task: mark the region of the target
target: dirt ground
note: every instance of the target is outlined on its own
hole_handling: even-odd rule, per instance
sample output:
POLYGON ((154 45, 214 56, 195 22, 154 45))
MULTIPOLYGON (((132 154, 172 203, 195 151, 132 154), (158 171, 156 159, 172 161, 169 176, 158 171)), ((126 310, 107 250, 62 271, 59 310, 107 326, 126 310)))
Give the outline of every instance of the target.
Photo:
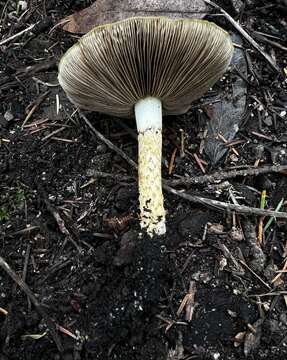
MULTIPOLYGON (((178 360, 197 359, 216 360, 255 359, 282 360, 287 358, 287 295, 286 282, 287 230, 286 219, 254 214, 254 208, 286 212, 287 172, 287 94, 286 90, 287 56, 287 8, 286 1, 224 1, 218 2, 250 35, 265 52, 262 56, 223 16, 216 16, 221 10, 211 8, 207 18, 219 24, 233 34, 239 55, 233 62, 230 70, 207 95, 193 105, 186 115, 164 118, 163 149, 163 176, 175 190, 185 190, 191 199, 184 199, 178 195, 165 191, 165 206, 167 210, 167 235, 161 238, 150 239, 138 228, 137 173, 126 160, 97 137, 66 97, 57 82, 57 65, 61 56, 77 39, 77 35, 67 33, 55 26, 62 18, 90 5, 93 1, 69 0, 27 0, 27 11, 16 6, 18 1, 0 0, 1 41, 37 23, 32 30, 0 46, 0 356, 0 360, 92 360, 99 359, 178 360), (249 209, 244 215, 237 209, 201 205, 191 201, 195 195, 233 205, 245 205, 249 209), (264 54, 268 54, 275 68, 271 66, 264 54)), ((91 125, 136 162, 137 158, 136 128, 133 120, 115 119, 98 113, 84 113, 91 125)))

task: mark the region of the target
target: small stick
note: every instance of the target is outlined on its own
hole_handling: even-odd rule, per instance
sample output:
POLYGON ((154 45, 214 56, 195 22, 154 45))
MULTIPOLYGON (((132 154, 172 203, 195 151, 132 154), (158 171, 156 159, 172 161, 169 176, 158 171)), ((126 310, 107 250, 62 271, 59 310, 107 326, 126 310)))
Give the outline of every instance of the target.
POLYGON ((88 176, 94 177, 107 178, 113 179, 117 181, 129 181, 134 180, 136 179, 130 176, 115 174, 103 172, 95 170, 92 169, 89 173, 88 176))
POLYGON ((8 315, 8 311, 5 309, 1 307, 0 308, 0 313, 4 314, 6 317, 8 315))
POLYGON ((232 146, 230 144, 226 138, 221 134, 219 132, 218 136, 224 143, 226 146, 231 147, 231 149, 234 153, 235 155, 239 157, 239 154, 236 149, 232 146))
POLYGON ((181 138, 180 154, 181 155, 179 156, 183 158, 185 155, 185 135, 183 130, 181 129, 180 128, 181 138))
POLYGON ((109 148, 117 153, 127 161, 133 168, 137 169, 137 164, 125 154, 122 150, 115 146, 112 142, 107 139, 98 131, 94 128, 94 127, 82 112, 79 112, 80 117, 81 117, 92 131, 94 135, 108 146, 109 148))
POLYGON ((282 275, 282 274, 286 272, 287 268, 287 259, 285 259, 285 262, 283 267, 281 271, 272 279, 271 283, 274 284, 282 275))
POLYGON ((287 212, 280 212, 262 209, 241 205, 237 205, 223 202, 211 199, 193 195, 188 194, 184 192, 179 191, 172 188, 167 185, 163 185, 163 188, 170 193, 171 193, 192 202, 201 204, 205 206, 211 206, 221 211, 230 211, 228 212, 234 211, 239 214, 243 214, 257 216, 272 216, 278 218, 287 219, 287 212))
POLYGON ((263 56, 273 69, 277 72, 282 76, 283 76, 282 72, 281 70, 269 55, 264 52, 257 42, 255 42, 252 38, 228 13, 219 6, 212 1, 208 0, 204 0, 206 3, 212 6, 221 12, 224 16, 235 28, 258 52, 263 56))
POLYGON ((28 243, 26 251, 24 264, 22 276, 23 281, 25 282, 26 280, 27 273, 29 260, 30 256, 31 245, 29 244, 28 243))
POLYGON ((1 46, 17 38, 18 37, 19 37, 23 34, 33 29, 38 23, 30 25, 28 28, 27 28, 21 31, 20 32, 13 35, 12 36, 1 41, 0 42, 0 46, 1 46))
POLYGON ((168 173, 170 175, 171 175, 174 167, 175 158, 177 150, 177 148, 176 146, 172 154, 169 166, 168 173))
POLYGON ((206 172, 204 167, 203 167, 201 159, 200 159, 196 153, 193 153, 194 159, 195 157, 196 162, 200 168, 202 172, 203 173, 205 174, 206 172))
POLYGON ((239 264, 235 257, 234 257, 230 251, 227 247, 227 246, 222 243, 218 240, 217 242, 220 250, 222 251, 224 256, 228 259, 231 260, 237 272, 245 274, 243 269, 239 264))
MULTIPOLYGON (((192 202, 201 204, 205 206, 211 206, 216 208, 222 211, 234 211, 239 214, 244 214, 256 216, 271 216, 279 218, 287 218, 287 213, 284 212, 274 211, 240 205, 231 204, 215 200, 192 195, 181 192, 174 189, 166 184, 181 184, 183 180, 168 181, 164 180, 163 187, 167 192, 172 193, 176 195, 192 202)), ((132 178, 101 172, 93 171, 92 176, 99 177, 108 178, 112 178, 117 181, 127 181, 132 179, 132 178)), ((210 177, 210 175, 206 175, 198 178, 202 178, 210 177)), ((188 180, 193 179, 198 179, 196 178, 190 178, 184 180, 188 180)), ((201 183, 208 182, 209 181, 205 181, 201 183)), ((198 183, 195 180, 194 183, 198 183)), ((258 170, 257 168, 253 170, 258 170)), ((284 167, 287 168, 287 166, 284 167)))
POLYGON ((195 300, 194 302, 196 290, 196 285, 194 281, 190 281, 190 284, 188 292, 185 296, 181 303, 177 312, 177 314, 178 318, 185 307, 185 320, 189 322, 192 320, 193 315, 195 307, 195 300))
POLYGON ((51 140, 61 141, 67 143, 76 143, 77 141, 76 139, 74 140, 63 138, 61 138, 53 136, 52 138, 51 136, 51 140))
POLYGON ((32 232, 32 231, 37 230, 41 227, 38 226, 29 226, 25 228, 12 233, 9 233, 5 235, 8 236, 12 236, 21 235, 32 232))
POLYGON ((60 128, 53 131, 49 134, 40 140, 43 141, 44 141, 50 138, 64 130, 66 127, 65 128, 64 126, 60 128))
POLYGON ((274 296, 287 295, 287 291, 281 291, 277 292, 272 292, 261 294, 255 294, 247 295, 247 297, 261 297, 274 296))
POLYGON ((225 172, 221 171, 215 172, 212 174, 194 177, 183 177, 179 179, 173 180, 168 181, 168 184, 172 186, 181 185, 192 185, 220 182, 220 181, 240 176, 246 177, 247 176, 255 176, 267 173, 275 173, 282 172, 287 170, 287 165, 270 165, 266 166, 260 167, 255 168, 255 167, 242 170, 233 170, 225 172))
MULTIPOLYGON (((287 213, 261 209, 249 207, 247 206, 230 204, 211 199, 205 198, 184 193, 176 190, 167 185, 165 181, 163 188, 170 193, 174 194, 187 200, 207 206, 211 206, 216 208, 222 211, 234 211, 238 213, 256 216, 272 216, 276 218, 282 218, 287 219, 287 213)), ((95 129, 86 117, 80 112, 79 113, 80 115, 96 136, 101 140, 109 147, 123 157, 133 168, 137 169, 137 164, 126 155, 123 151, 118 148, 95 129)))
POLYGON ((39 190, 41 193, 44 201, 46 205, 47 209, 52 215, 57 223, 60 230, 62 234, 64 234, 67 238, 67 239, 71 241, 71 242, 75 247, 78 251, 79 253, 83 252, 81 248, 74 239, 67 228, 64 221, 61 217, 59 213, 55 207, 51 204, 46 195, 44 190, 39 186, 38 185, 39 190))
POLYGON ((265 37, 266 36, 263 36, 267 34, 263 34, 256 31, 254 31, 254 34, 256 38, 260 41, 262 41, 271 45, 280 49, 284 51, 287 51, 287 48, 284 46, 283 46, 280 44, 265 37))
POLYGON ((267 283, 256 273, 243 261, 239 259, 239 262, 251 272, 262 284, 270 290, 272 289, 270 285, 267 283))
POLYGON ((47 123, 45 122, 49 121, 49 118, 44 118, 46 119, 37 120, 32 123, 27 124, 22 127, 24 128, 37 127, 42 124, 47 123))
POLYGON ((259 133, 255 131, 251 131, 252 134, 260 138, 267 139, 265 140, 273 141, 272 137, 259 133))
POLYGON ((0 256, 0 266, 14 281, 25 293, 31 301, 35 307, 38 312, 42 317, 44 319, 53 339, 57 346, 58 350, 61 354, 64 350, 60 339, 56 331, 56 327, 52 320, 50 318, 46 313, 40 303, 35 296, 26 283, 13 271, 5 260, 0 256))
POLYGON ((24 120, 23 125, 22 123, 21 129, 23 129, 26 124, 31 117, 35 111, 48 95, 50 92, 50 90, 47 91, 39 96, 35 103, 29 112, 24 120))
MULTIPOLYGON (((262 246, 263 238, 263 225, 264 217, 260 217, 259 219, 258 230, 257 244, 258 246, 262 246)), ((260 208, 263 209, 265 208, 266 200, 266 190, 263 190, 261 194, 261 199, 260 208)))

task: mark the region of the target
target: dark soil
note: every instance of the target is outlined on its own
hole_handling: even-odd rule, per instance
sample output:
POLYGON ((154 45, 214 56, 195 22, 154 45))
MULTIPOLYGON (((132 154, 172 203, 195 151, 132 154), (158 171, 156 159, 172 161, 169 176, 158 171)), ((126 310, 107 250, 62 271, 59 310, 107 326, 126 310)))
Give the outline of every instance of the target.
MULTIPOLYGON (((94 136, 67 99, 57 83, 57 63, 61 56, 77 39, 54 25, 62 18, 89 5, 93 1, 30 0, 26 12, 17 9, 17 1, 0 1, 1 33, 5 39, 38 22, 34 29, 0 47, 0 255, 17 275, 16 280, 0 267, 0 360, 26 360, 137 359, 141 360, 234 359, 287 359, 286 276, 283 272, 277 281, 272 281, 285 264, 287 225, 283 220, 274 220, 264 232, 262 245, 257 244, 259 219, 199 206, 168 193, 164 194, 169 230, 164 237, 151 239, 142 233, 138 225, 138 213, 136 173, 127 162, 94 136), (18 284, 23 279, 40 303, 40 310, 18 284), (60 343, 56 344, 53 332, 54 325, 60 343), (35 109, 22 128, 25 119, 35 104, 35 109), (191 284, 194 297, 186 298, 191 284), (195 308, 192 317, 188 319, 190 306, 195 308), (178 311, 183 299, 187 304, 178 311)), ((163 177, 168 180, 203 175, 192 153, 209 163, 204 166, 207 173, 249 168, 258 160, 260 165, 287 164, 286 80, 271 69, 264 58, 241 37, 243 52, 247 62, 245 70, 235 68, 185 115, 164 119, 163 177), (206 152, 200 152, 204 131, 211 120, 212 112, 207 106, 214 95, 225 94, 222 105, 233 102, 232 85, 240 77, 247 88, 245 112, 238 121, 239 129, 232 140, 240 140, 234 147, 238 154, 219 143, 224 150, 216 161, 206 152), (180 147, 182 130, 185 138, 185 156, 176 155, 173 172, 169 176, 168 169, 173 150, 180 147)), ((287 173, 270 173, 257 176, 233 177, 223 182, 211 182, 196 186, 177 186, 189 193, 228 202, 234 199, 240 204, 259 208, 262 189, 268 191, 266 208, 275 209, 283 197, 282 211, 286 210, 287 173)), ((264 39, 254 38, 273 59, 281 70, 287 67, 286 58, 286 1, 249 1, 239 11, 232 5, 237 1, 222 1, 221 5, 253 36, 256 31, 267 34, 264 39), (263 40, 272 40, 276 45, 263 40)), ((90 112, 87 117, 100 132, 136 162, 137 156, 134 120, 121 120, 90 112)), ((208 17, 230 31, 234 30, 227 21, 212 16, 213 11, 208 17)))

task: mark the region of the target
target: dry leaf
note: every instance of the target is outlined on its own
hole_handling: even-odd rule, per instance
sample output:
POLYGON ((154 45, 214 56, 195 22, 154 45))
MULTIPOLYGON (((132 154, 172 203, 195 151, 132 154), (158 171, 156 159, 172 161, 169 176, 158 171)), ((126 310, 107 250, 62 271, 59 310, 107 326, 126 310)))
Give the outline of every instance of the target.
POLYGON ((136 16, 167 16, 171 18, 203 18, 207 9, 204 0, 184 0, 180 1, 176 0, 147 0, 143 2, 142 0, 98 0, 89 7, 67 17, 61 20, 59 24, 66 31, 74 33, 84 34, 96 26, 113 22, 136 16))

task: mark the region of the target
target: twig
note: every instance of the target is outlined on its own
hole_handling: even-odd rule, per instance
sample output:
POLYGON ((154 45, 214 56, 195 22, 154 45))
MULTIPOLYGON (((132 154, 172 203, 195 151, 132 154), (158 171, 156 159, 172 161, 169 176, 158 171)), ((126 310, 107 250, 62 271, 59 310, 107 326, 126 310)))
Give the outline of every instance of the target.
POLYGON ((195 307, 195 301, 196 285, 195 281, 190 281, 189 291, 188 292, 185 296, 180 305, 177 312, 177 313, 178 318, 185 307, 185 320, 189 322, 192 320, 193 315, 195 307))
POLYGON ((273 216, 277 218, 282 218, 287 219, 287 212, 279 212, 257 208, 240 205, 231 204, 211 199, 193 195, 188 194, 184 192, 181 192, 170 187, 166 185, 163 185, 163 188, 167 191, 189 201, 207 206, 216 208, 221 211, 235 211, 236 213, 248 215, 259 216, 273 216))
POLYGON ((61 217, 57 209, 52 205, 48 199, 44 190, 44 188, 43 190, 39 184, 38 188, 42 196, 48 210, 54 218, 57 223, 60 230, 62 234, 64 234, 71 243, 75 246, 79 253, 83 252, 82 251, 81 247, 79 246, 67 228, 64 221, 61 217))
POLYGON ((27 66, 23 68, 19 68, 16 73, 16 76, 20 78, 21 79, 28 75, 31 76, 39 72, 43 72, 48 70, 54 67, 56 67, 57 61, 55 58, 52 58, 42 62, 27 66))
MULTIPOLYGON (((238 205, 230 204, 211 199, 201 197, 192 195, 182 192, 176 190, 167 185, 165 180, 163 187, 167 192, 174 194, 180 197, 192 202, 201 204, 205 206, 211 206, 220 210, 221 211, 234 211, 237 213, 256 216, 272 216, 276 218, 283 218, 287 219, 287 213, 283 212, 279 212, 250 207, 242 205, 238 205)), ((109 147, 116 152, 126 160, 133 168, 137 169, 137 164, 131 159, 121 150, 118 148, 95 129, 86 117, 80 112, 80 115, 96 136, 101 140, 109 147)))
POLYGON ((261 297, 274 296, 287 295, 287 291, 283 291, 285 290, 282 291, 272 292, 260 294, 252 294, 246 296, 248 297, 261 297))
POLYGON ((225 145, 226 146, 230 147, 234 154, 239 157, 240 155, 236 149, 231 145, 230 144, 228 141, 223 135, 219 133, 218 136, 223 142, 225 145))
POLYGON ((219 6, 212 1, 208 0, 204 0, 206 3, 212 6, 222 13, 224 16, 235 28, 255 49, 263 56, 273 69, 277 72, 282 76, 283 76, 282 72, 281 70, 268 54, 265 53, 262 49, 242 27, 224 10, 219 6))
POLYGON ((203 174, 204 173, 205 175, 206 171, 203 165, 201 160, 196 153, 193 153, 193 156, 196 162, 200 168, 203 174))
POLYGON ((38 312, 42 317, 44 319, 53 339, 57 346, 58 350, 62 353, 64 350, 60 339, 56 331, 56 327, 52 320, 50 318, 46 313, 37 299, 26 283, 13 271, 5 260, 1 257, 0 258, 0 266, 14 281, 25 293, 31 301, 35 307, 38 312))
POLYGON ((175 147, 173 152, 171 158, 168 170, 168 174, 171 175, 174 167, 175 157, 176 156, 177 148, 175 147))
POLYGON ((287 259, 285 259, 285 262, 283 267, 281 271, 272 279, 271 283, 274 284, 282 275, 287 269, 287 259))
MULTIPOLYGON (((287 171, 287 165, 271 165, 258 168, 250 168, 242 170, 235 170, 224 172, 222 171, 207 175, 198 176, 192 177, 183 177, 179 179, 171 180, 165 180, 166 184, 171 186, 182 185, 194 185, 219 182, 230 178, 234 178, 240 176, 244 177, 249 176, 256 176, 262 174, 274 172, 275 173, 287 171)), ((129 176, 107 173, 94 170, 91 170, 90 176, 106 178, 112 178, 118 181, 128 181, 134 179, 129 176)))
POLYGON ((22 276, 23 281, 25 282, 26 280, 27 273, 29 260, 30 256, 31 245, 29 244, 28 243, 25 255, 25 259, 24 264, 22 276))
POLYGON ((267 283, 255 272, 243 261, 239 259, 239 262, 251 272, 262 284, 270 290, 272 289, 270 285, 267 283))
POLYGON ((30 226, 28 227, 27 227, 18 231, 11 233, 6 234, 6 236, 8 236, 13 237, 17 235, 21 235, 32 232, 32 231, 37 230, 41 227, 37 226, 30 226))
POLYGON ((244 270, 243 269, 239 264, 235 257, 234 257, 230 251, 227 247, 227 246, 222 243, 222 242, 218 240, 217 242, 220 249, 223 253, 225 257, 226 258, 232 261, 233 264, 237 272, 237 273, 244 274, 244 270))
POLYGON ((136 179, 130 176, 115 174, 103 172, 92 169, 90 169, 87 175, 93 177, 97 178, 96 177, 113 179, 117 181, 129 181, 134 180, 136 179))
POLYGON ((265 37, 263 34, 256 31, 254 31, 254 34, 256 38, 260 41, 262 41, 273 46, 278 48, 284 51, 287 51, 287 48, 284 46, 283 46, 280 44, 265 37))
POLYGON ((8 38, 4 39, 1 41, 0 42, 0 46, 1 46, 7 43, 8 42, 13 40, 25 33, 33 29, 38 23, 30 25, 28 28, 27 28, 21 31, 20 32, 15 34, 8 38))
MULTIPOLYGON (((166 184, 174 183, 164 180, 163 187, 167 192, 171 193, 190 201, 196 203, 206 206, 217 208, 221 211, 235 211, 236 213, 257 216, 272 216, 276 218, 287 218, 287 212, 282 212, 267 210, 240 205, 231 204, 211 199, 193 195, 178 191, 172 188, 166 184)), ((112 178, 117 181, 121 181, 132 180, 132 178, 95 171, 90 174, 95 177, 112 178)), ((210 175, 199 177, 197 178, 205 178, 210 175)))
POLYGON ((106 138, 97 130, 94 127, 86 117, 83 113, 79 112, 80 117, 82 118, 92 131, 94 135, 108 146, 109 148, 117 153, 127 161, 130 165, 136 169, 137 169, 137 164, 125 154, 122 150, 117 147, 110 141, 106 138))
POLYGON ((185 185, 200 184, 220 182, 220 181, 241 176, 245 177, 248 176, 255 176, 263 174, 272 172, 276 173, 280 172, 287 171, 287 165, 269 165, 267 166, 254 168, 250 168, 242 170, 234 170, 225 172, 221 171, 215 172, 212 174, 193 177, 183 177, 179 179, 167 181, 168 185, 174 186, 179 185, 185 185))
POLYGON ((39 96, 35 102, 33 106, 27 115, 21 127, 22 130, 26 124, 31 117, 35 111, 48 95, 49 95, 50 91, 49 89, 48 91, 47 91, 39 96))
POLYGON ((40 140, 43 141, 48 140, 50 138, 64 130, 66 127, 64 126, 60 128, 53 131, 47 135, 43 138, 40 140))

